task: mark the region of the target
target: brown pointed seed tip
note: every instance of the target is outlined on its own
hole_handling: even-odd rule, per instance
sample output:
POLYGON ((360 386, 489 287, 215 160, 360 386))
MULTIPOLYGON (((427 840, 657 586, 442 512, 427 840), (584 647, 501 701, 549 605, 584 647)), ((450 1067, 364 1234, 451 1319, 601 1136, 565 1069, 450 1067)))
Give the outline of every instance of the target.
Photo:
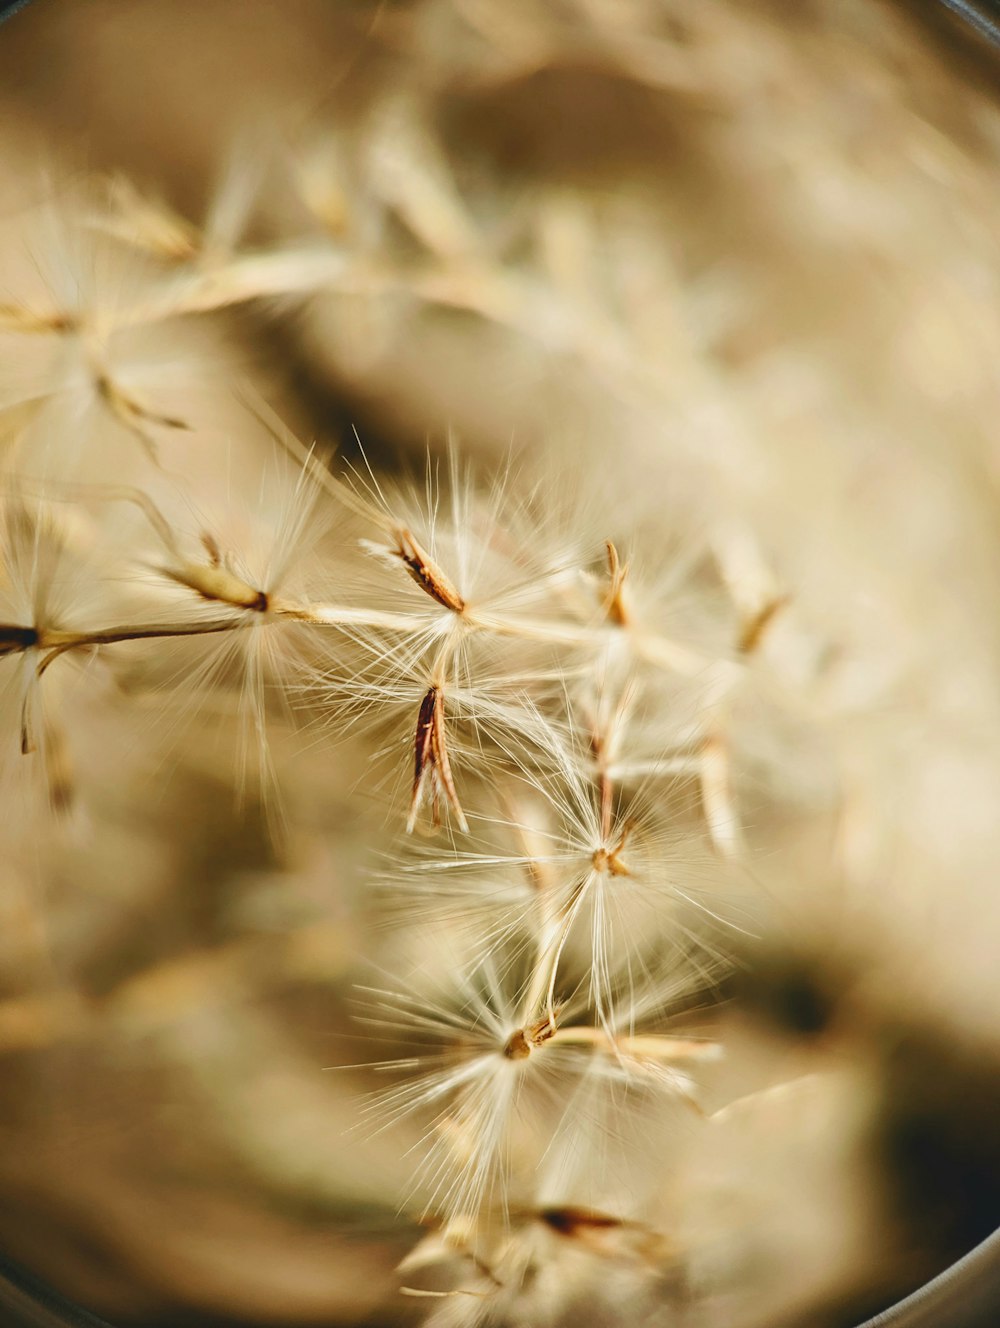
POLYGON ((458 825, 463 832, 467 832, 468 825, 457 794, 448 753, 443 690, 433 683, 423 698, 418 713, 414 743, 414 771, 410 809, 407 824, 407 832, 412 833, 421 807, 430 795, 433 827, 437 829, 441 825, 440 806, 442 795, 447 801, 458 825))
POLYGON ((403 562, 411 578, 436 602, 460 615, 465 610, 466 604, 456 587, 405 527, 399 527, 396 532, 398 543, 396 554, 403 562))

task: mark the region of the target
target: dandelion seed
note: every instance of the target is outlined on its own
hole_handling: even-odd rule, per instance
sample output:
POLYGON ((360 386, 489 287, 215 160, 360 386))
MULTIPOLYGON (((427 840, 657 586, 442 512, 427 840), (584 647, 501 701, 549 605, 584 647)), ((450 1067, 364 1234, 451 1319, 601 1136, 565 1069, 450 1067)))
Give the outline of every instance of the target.
POLYGON ((407 832, 413 831, 421 807, 427 799, 429 790, 433 825, 436 829, 441 824, 440 801, 443 794, 452 810, 460 829, 467 834, 468 825, 457 795, 448 754, 443 691, 438 685, 431 685, 422 701, 418 715, 415 742, 414 773, 411 807, 407 822, 407 832))
POLYGON ((269 597, 265 591, 253 587, 223 564, 221 556, 211 557, 208 565, 186 564, 178 568, 164 568, 165 575, 194 591, 205 600, 228 605, 234 608, 247 609, 260 613, 266 613, 269 606, 269 597))
POLYGON ((463 613, 466 604, 442 570, 438 567, 406 528, 400 528, 398 532, 399 545, 395 553, 404 563, 412 579, 437 602, 456 613, 463 613))
POLYGON ((735 910, 725 921, 722 907, 724 871, 710 853, 707 838, 696 839, 692 828, 671 830, 666 802, 649 787, 615 800, 566 743, 566 735, 551 724, 547 730, 550 769, 523 767, 517 777, 550 809, 549 824, 531 830, 528 852, 509 845, 516 828, 502 819, 479 822, 480 834, 491 828, 495 837, 508 836, 508 845, 478 853, 459 850, 444 856, 421 856, 390 881, 398 897, 440 919, 466 926, 485 953, 526 930, 535 935, 546 957, 548 1000, 553 1001, 564 957, 580 964, 587 955, 588 983, 601 1017, 609 1018, 616 966, 628 959, 637 985, 650 969, 691 944, 704 953, 707 966, 717 948, 719 927, 740 925, 735 910))
MULTIPOLYGON (((409 1114, 437 1110, 421 1144, 424 1154, 415 1177, 415 1186, 426 1193, 423 1212, 453 1218, 477 1216, 488 1207, 504 1211, 513 1167, 520 1175, 537 1142, 532 1144, 532 1120, 537 1124, 581 1053, 577 1047, 558 1048, 551 1041, 548 1017, 530 1008, 525 968, 515 948, 512 963, 502 967, 490 959, 456 980, 453 990, 436 997, 414 993, 371 992, 377 1001, 367 1018, 389 1028, 397 1027, 428 1049, 416 1062, 421 1073, 407 1082, 374 1095, 365 1113, 383 1129, 409 1114)), ((399 1062, 386 1062, 379 1068, 413 1071, 413 1059, 408 1057, 399 1062)))
POLYGON ((616 546, 609 539, 606 543, 608 557, 609 583, 605 604, 605 611, 610 622, 619 627, 628 626, 628 616, 623 598, 625 582, 629 571, 628 564, 621 564, 616 546))
POLYGON ((111 543, 93 537, 95 532, 86 522, 72 520, 64 508, 51 506, 12 486, 0 498, 0 710, 2 746, 0 753, 0 783, 10 806, 19 795, 31 800, 36 777, 44 792, 44 801, 52 811, 66 812, 75 796, 74 756, 65 729, 74 717, 68 698, 85 669, 45 687, 45 706, 42 697, 42 676, 49 658, 62 642, 74 642, 85 632, 87 620, 123 610, 128 602, 107 572, 118 565, 111 543))

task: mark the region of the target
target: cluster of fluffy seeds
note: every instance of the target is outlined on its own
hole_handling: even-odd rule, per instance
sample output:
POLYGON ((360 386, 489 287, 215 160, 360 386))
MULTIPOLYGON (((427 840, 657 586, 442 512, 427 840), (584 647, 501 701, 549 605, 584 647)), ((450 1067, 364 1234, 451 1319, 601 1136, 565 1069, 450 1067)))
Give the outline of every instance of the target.
POLYGON ((418 489, 375 474, 365 461, 345 472, 299 443, 252 388, 230 371, 229 390, 202 394, 207 363, 226 359, 191 314, 331 280, 330 258, 295 249, 244 255, 119 189, 107 214, 90 192, 18 212, 37 259, 2 305, 3 557, 0 584, 5 797, 25 800, 12 836, 26 855, 42 821, 68 834, 101 803, 100 782, 116 772, 92 761, 94 742, 129 744, 159 725, 157 780, 171 752, 200 753, 210 730, 232 731, 230 782, 239 797, 263 800, 277 842, 296 818, 270 750, 275 726, 324 745, 363 732, 369 754, 355 793, 386 796, 399 830, 373 885, 389 932, 371 958, 394 967, 382 986, 365 986, 363 1021, 393 1048, 369 1067, 381 1083, 360 1110, 364 1128, 412 1135, 413 1177, 398 1201, 431 1229, 405 1263, 408 1278, 434 1271, 412 1294, 450 1301, 444 1319, 489 1310, 523 1319, 594 1282, 641 1299, 675 1268, 660 1188, 663 1122, 709 1120, 699 1100, 699 1069, 721 1055, 711 1012, 733 932, 751 925, 753 905, 736 865, 740 826, 729 779, 727 707, 782 600, 775 595, 742 605, 726 589, 725 567, 706 550, 686 560, 640 544, 618 512, 510 464, 490 482, 466 473, 453 446, 418 489), (569 1279, 552 1274, 565 1258, 578 1267, 569 1279))
MULTIPOLYGON (((176 34, 154 37, 149 116, 118 121, 77 72, 114 64, 140 88, 146 71, 135 29, 63 14, 67 105, 110 115, 98 159, 148 168, 156 186, 21 170, 11 143, 0 185, 0 989, 0 1052, 31 1050, 58 1069, 64 1040, 149 1139, 189 1089, 196 1106, 166 1133, 180 1148, 155 1178, 111 1153, 125 1201, 167 1194, 158 1222, 116 1224, 126 1283, 140 1265, 178 1298, 236 1314, 270 1276, 274 1319, 406 1315, 399 1286, 442 1327, 639 1323, 736 1328, 849 1317, 936 1270, 905 1234, 893 1252, 884 1178, 931 1090, 970 1138, 963 1088, 932 1041, 900 1091, 901 1029, 939 1027, 949 1049, 975 1028, 994 1055, 996 801, 1000 794, 996 581, 997 111, 980 63, 895 0, 743 6, 730 0, 419 0, 400 6, 303 2, 291 28, 262 3, 244 24, 195 3, 176 34), (245 78, 278 130, 232 152, 230 87, 214 107, 194 50, 266 45, 268 74, 292 28, 315 44, 313 77, 275 96, 245 78), (207 1203, 204 1231, 242 1234, 247 1180, 268 1212, 305 1213, 289 1258, 270 1257, 273 1229, 248 1238, 238 1279, 228 1250, 186 1262, 171 1187, 174 1166, 200 1173, 207 1195, 239 1191, 233 1227, 207 1203), (377 431, 407 445, 449 424, 463 443, 430 444, 424 475, 402 476, 377 431), (352 1235, 300 1264, 302 1230, 347 1215, 352 1235), (142 1114, 146 1059, 167 1072, 163 1108, 142 1114), (328 412, 365 425, 335 460, 328 412), (207 182, 209 142, 232 159, 207 182), (317 1265, 335 1289, 312 1300, 317 1265)), ((929 1187, 904 1214, 974 1211, 976 1199, 929 1189, 965 1175, 933 1110, 907 1167, 929 1187)), ((22 1107, 9 1139, 0 1112, 0 1183, 38 1117, 22 1107)), ((59 1231, 92 1205, 79 1185, 53 1206, 59 1231)))

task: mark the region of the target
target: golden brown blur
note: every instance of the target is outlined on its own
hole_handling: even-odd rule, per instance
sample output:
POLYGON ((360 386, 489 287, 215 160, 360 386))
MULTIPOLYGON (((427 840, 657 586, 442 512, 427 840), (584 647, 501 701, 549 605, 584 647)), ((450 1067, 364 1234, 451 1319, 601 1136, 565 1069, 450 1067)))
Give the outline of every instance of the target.
POLYGON ((939 1273, 1000 1223, 1000 52, 932 0, 37 0, 0 28, 0 1257, 121 1328, 212 1328, 424 1324, 432 1328, 851 1328, 939 1273))

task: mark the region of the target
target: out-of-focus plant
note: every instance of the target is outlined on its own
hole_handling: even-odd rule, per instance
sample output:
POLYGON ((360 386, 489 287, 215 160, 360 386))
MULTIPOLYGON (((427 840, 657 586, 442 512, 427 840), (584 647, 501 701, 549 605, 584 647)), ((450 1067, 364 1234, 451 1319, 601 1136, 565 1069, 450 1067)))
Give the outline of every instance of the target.
MULTIPOLYGON (((779 193, 745 221, 747 253, 785 227, 800 259, 818 249, 838 262, 859 227, 872 262, 891 265, 902 231, 919 257, 905 189, 885 189, 849 151, 811 157, 818 126, 804 108, 755 138, 759 161, 738 159, 727 129, 732 104, 793 96, 776 31, 727 7, 597 3, 497 7, 457 0, 387 16, 390 34, 420 59, 340 124, 319 113, 277 141, 235 150, 200 222, 130 180, 12 172, 0 251, 0 712, 11 926, 0 1043, 24 1047, 80 1038, 96 1024, 164 1039, 228 1113, 258 1053, 301 1080, 278 1036, 239 1045, 208 1027, 219 995, 322 974, 337 998, 337 1119, 260 1079, 228 1143, 308 1201, 335 1207, 356 1237, 386 1223, 403 1240, 402 1288, 440 1324, 635 1321, 767 1324, 893 1280, 873 1253, 880 1192, 863 1164, 885 1072, 873 1008, 897 1016, 914 947, 888 862, 921 811, 906 747, 922 706, 962 752, 970 713, 990 732, 989 659, 924 568, 941 537, 918 528, 936 499, 934 438, 897 457, 892 429, 849 431, 835 389, 781 340, 750 266, 721 272, 675 246, 662 187, 640 168, 626 185, 518 159, 506 173, 482 120, 529 84, 594 73, 637 95, 667 96, 709 135, 737 185, 753 166, 779 193), (341 462, 282 422, 308 413, 281 379, 285 343, 322 378, 375 390, 408 371, 405 402, 445 395, 457 416, 486 415, 472 446, 431 444, 422 480, 407 479, 363 444, 341 462), (760 939, 823 952, 830 935, 880 959, 817 1014, 810 986, 783 1037, 730 997, 760 939), (139 880, 161 898, 183 878, 227 907, 222 943, 191 964, 156 929, 115 965, 103 957, 110 896, 139 880), (547 440, 497 451, 491 382, 506 375, 515 388, 560 380, 572 399, 547 440), (89 878, 97 921, 50 904, 58 883, 89 878), (413 385, 408 346, 441 347, 442 382, 413 385), (86 974, 62 959, 72 927, 96 930, 86 974), (859 469, 878 474, 850 537, 840 508, 860 486, 859 469), (878 548, 887 517, 915 546, 878 548), (278 871, 291 882, 285 903, 259 881, 278 871), (903 475, 913 512, 887 501, 903 475), (291 1125, 261 1130, 261 1103, 291 1125)), ((968 516, 967 550, 989 554, 975 483, 982 456, 968 447, 954 460, 952 507, 968 516)), ((943 343, 935 306, 897 351, 931 373, 943 343)), ((386 1301, 379 1257, 369 1285, 346 1292, 347 1315, 386 1301)), ((962 173, 936 138, 920 136, 927 171, 962 173)), ((943 289, 964 290, 951 258, 933 253, 943 289)), ((686 157, 684 188, 720 202, 686 157)), ((802 299, 824 309, 832 292, 821 282, 802 299)), ((824 54, 810 53, 819 77, 837 85, 824 54)))

